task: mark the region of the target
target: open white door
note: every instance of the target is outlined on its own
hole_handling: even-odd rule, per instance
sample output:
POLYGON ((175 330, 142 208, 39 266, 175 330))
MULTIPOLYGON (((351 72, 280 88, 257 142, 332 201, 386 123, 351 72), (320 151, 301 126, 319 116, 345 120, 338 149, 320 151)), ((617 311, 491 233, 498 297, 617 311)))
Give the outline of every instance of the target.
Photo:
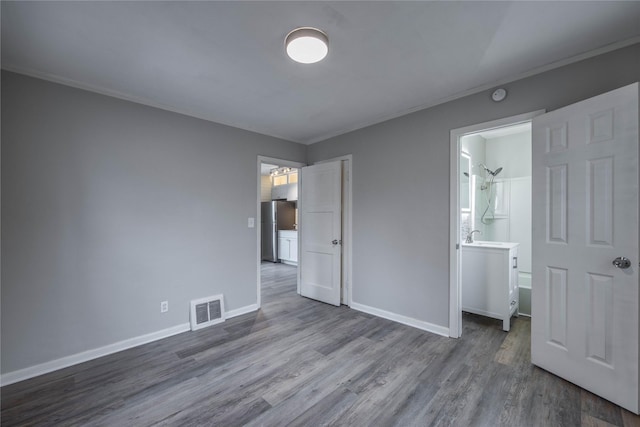
POLYGON ((300 257, 299 261, 300 277, 300 295, 338 306, 341 300, 341 261, 342 217, 341 212, 342 166, 340 161, 335 161, 301 168, 300 217, 300 257))
POLYGON ((638 95, 639 85, 636 83, 537 117, 533 121, 533 223, 532 362, 539 366, 637 414, 639 409, 639 248, 638 95))

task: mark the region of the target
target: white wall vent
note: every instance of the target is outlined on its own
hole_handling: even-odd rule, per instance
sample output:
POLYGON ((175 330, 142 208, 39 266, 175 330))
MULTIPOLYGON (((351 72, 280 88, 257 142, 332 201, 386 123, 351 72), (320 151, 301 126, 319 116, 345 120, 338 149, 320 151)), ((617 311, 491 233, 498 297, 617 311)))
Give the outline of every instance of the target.
POLYGON ((192 332, 193 331, 225 321, 225 312, 224 308, 223 295, 216 295, 212 296, 191 301, 190 318, 192 332))

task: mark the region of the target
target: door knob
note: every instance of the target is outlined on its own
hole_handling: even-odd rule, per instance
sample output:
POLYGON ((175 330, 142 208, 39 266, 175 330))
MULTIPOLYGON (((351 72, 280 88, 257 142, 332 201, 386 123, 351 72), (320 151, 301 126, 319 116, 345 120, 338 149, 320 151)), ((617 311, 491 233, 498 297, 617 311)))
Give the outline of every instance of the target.
POLYGON ((334 246, 342 243, 341 240, 340 240, 335 239, 331 242, 333 246, 334 244, 334 246))
POLYGON ((626 269, 630 267, 631 263, 629 259, 625 257, 618 257, 613 260, 612 264, 616 267, 622 269, 626 269))

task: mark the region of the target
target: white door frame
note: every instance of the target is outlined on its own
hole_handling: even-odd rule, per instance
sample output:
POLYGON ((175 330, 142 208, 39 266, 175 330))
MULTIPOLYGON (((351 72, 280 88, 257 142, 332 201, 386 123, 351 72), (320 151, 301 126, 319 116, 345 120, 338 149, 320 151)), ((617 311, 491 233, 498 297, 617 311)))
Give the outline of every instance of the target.
POLYGON ((460 182, 459 155, 461 148, 460 138, 466 135, 488 130, 529 122, 536 116, 543 114, 545 109, 504 118, 455 129, 450 131, 450 237, 449 274, 450 278, 449 285, 450 289, 449 308, 449 337, 458 338, 462 335, 462 311, 460 274, 461 262, 460 221, 460 196, 459 192, 460 182))
MULTIPOLYGON (((346 155, 320 161, 313 163, 317 164, 335 161, 343 161, 343 201, 342 206, 343 212, 342 216, 343 224, 343 242, 342 249, 343 253, 342 260, 342 277, 343 293, 342 304, 345 304, 351 308, 353 298, 352 297, 352 222, 352 171, 353 167, 352 154, 346 155)), ((300 283, 300 279, 298 279, 298 284, 300 283)))
MULTIPOLYGON (((296 168, 300 168, 307 165, 304 163, 259 155, 257 157, 257 194, 256 217, 255 225, 256 231, 256 241, 257 257, 256 261, 257 277, 257 309, 261 308, 261 167, 262 163, 273 164, 281 166, 296 168)), ((299 287, 299 275, 298 277, 298 289, 299 287)))

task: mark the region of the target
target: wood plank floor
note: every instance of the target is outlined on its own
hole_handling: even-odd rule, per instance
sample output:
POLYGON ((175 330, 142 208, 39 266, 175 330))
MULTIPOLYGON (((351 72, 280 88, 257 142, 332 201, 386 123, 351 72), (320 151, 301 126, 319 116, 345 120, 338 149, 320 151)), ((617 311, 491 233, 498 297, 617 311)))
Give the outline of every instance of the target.
POLYGON ((1 388, 1 426, 28 425, 136 426, 160 425, 175 426, 282 426, 286 425, 413 426, 639 426, 638 417, 530 364, 530 322, 525 318, 514 319, 510 333, 503 333, 500 321, 465 314, 463 339, 449 339, 342 307, 333 307, 296 295, 296 268, 277 264, 263 264, 263 307, 259 312, 247 314, 199 331, 182 334, 1 388))

